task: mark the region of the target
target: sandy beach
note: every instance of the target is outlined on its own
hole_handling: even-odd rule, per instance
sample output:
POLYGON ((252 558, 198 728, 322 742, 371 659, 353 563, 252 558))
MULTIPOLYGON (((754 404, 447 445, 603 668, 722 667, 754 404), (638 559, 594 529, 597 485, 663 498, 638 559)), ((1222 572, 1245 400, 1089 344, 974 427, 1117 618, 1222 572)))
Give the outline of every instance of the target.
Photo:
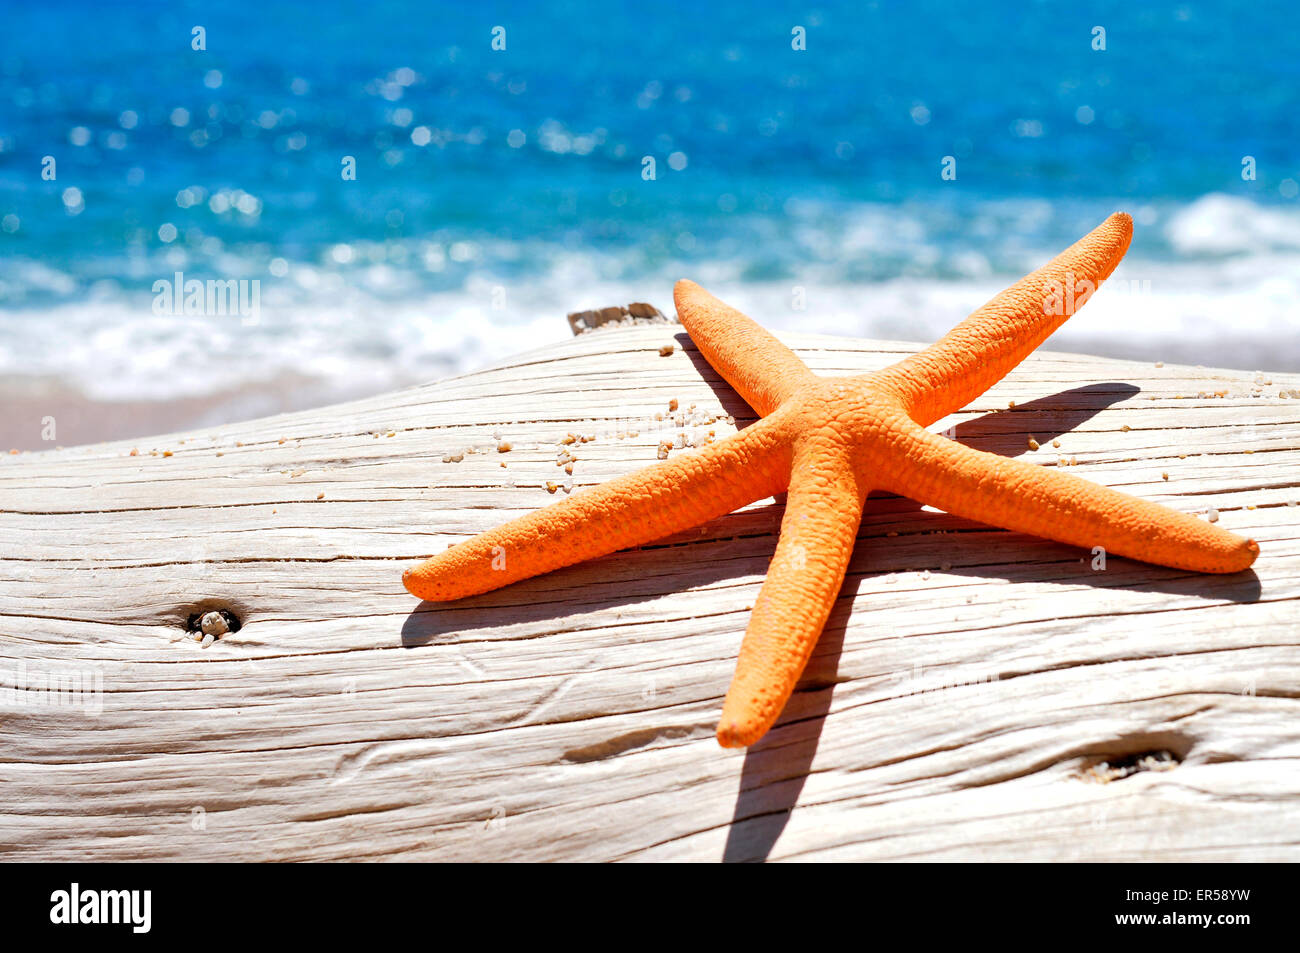
POLYGON ((59 380, 48 378, 9 378, 0 381, 0 404, 5 412, 0 417, 0 452, 14 450, 26 452, 136 438, 142 439, 141 450, 148 450, 146 438, 178 431, 200 429, 367 396, 378 389, 341 390, 330 382, 309 378, 285 378, 272 383, 241 387, 193 397, 178 397, 166 400, 102 400, 71 389, 59 380))

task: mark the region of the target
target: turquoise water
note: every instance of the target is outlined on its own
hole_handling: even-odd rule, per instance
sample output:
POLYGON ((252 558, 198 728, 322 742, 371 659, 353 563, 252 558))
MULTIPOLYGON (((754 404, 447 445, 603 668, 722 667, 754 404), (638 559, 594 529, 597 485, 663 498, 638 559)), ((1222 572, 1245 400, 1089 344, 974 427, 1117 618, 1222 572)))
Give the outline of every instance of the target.
POLYGON ((1121 356, 1300 370, 1295 301, 1300 287, 1300 37, 1293 5, 985 3, 956 16, 948 3, 825 3, 793 13, 750 3, 376 4, 356 9, 272 0, 251 4, 0 3, 0 375, 48 375, 102 398, 202 393, 207 377, 176 371, 215 355, 252 384, 292 371, 348 387, 378 387, 445 374, 566 335, 565 311, 644 299, 668 310, 672 280, 693 276, 773 327, 922 340, 935 336, 1010 280, 1065 246, 1117 207, 1135 214, 1134 250, 1116 278, 1053 344, 1121 356), (153 284, 180 271, 187 277, 259 280, 259 319, 154 313, 153 284), (193 26, 204 26, 206 50, 192 49, 193 26), (355 158, 356 180, 341 177, 344 156, 355 158), (806 34, 806 50, 791 49, 794 26, 806 34), (44 156, 56 160, 53 181, 41 177, 44 156), (504 27, 505 50, 491 48, 495 26, 504 27), (1093 49, 1095 26, 1105 27, 1106 49, 1093 49), (655 179, 642 178, 645 156, 655 159, 655 179), (808 310, 790 307, 798 286, 808 310))

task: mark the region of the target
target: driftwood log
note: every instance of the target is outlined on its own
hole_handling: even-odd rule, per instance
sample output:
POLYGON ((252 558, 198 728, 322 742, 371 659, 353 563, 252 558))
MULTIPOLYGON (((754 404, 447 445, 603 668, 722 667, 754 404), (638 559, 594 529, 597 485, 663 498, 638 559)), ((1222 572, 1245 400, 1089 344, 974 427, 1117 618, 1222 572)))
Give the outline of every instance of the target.
MULTIPOLYGON (((782 503, 768 499, 686 534, 450 605, 419 605, 401 588, 401 570, 454 541, 612 477, 744 427, 754 414, 706 364, 678 325, 604 328, 480 372, 348 404, 169 436, 5 457, 0 482, 0 855, 12 859, 221 859, 658 860, 859 859, 1298 860, 1300 850, 1300 376, 1155 365, 1042 352, 941 428, 974 447, 1043 463, 1208 518, 1261 543, 1255 570, 1232 576, 1197 575, 1094 554, 960 520, 894 496, 872 495, 841 598, 802 683, 775 730, 747 753, 719 749, 713 731, 744 627, 775 543, 782 503), (232 629, 204 647, 193 631, 212 610, 232 629)), ((816 372, 849 374, 885 366, 913 346, 783 334, 816 372)))

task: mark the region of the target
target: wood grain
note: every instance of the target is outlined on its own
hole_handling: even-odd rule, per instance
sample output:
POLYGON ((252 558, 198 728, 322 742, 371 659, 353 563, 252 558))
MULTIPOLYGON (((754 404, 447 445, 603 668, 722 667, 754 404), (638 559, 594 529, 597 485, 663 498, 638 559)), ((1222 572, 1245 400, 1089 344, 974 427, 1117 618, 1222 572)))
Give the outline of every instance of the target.
MULTIPOLYGON (((1300 405, 1300 377, 1145 364, 1041 352, 965 411, 936 425, 975 447, 1052 465, 1077 461, 1071 473, 1209 518, 1261 542, 1255 571, 1221 578, 1112 559, 1094 570, 1091 553, 966 522, 889 495, 870 498, 844 592, 801 686, 776 729, 750 752, 722 751, 712 736, 741 635, 775 543, 781 502, 768 499, 692 532, 455 604, 417 606, 400 585, 401 569, 457 540, 580 489, 656 461, 659 442, 700 443, 754 419, 674 324, 599 330, 473 374, 347 404, 188 433, 2 458, 0 481, 0 855, 13 859, 839 860, 844 859, 1296 860, 1300 855, 1300 405), (187 619, 210 608, 229 608, 243 625, 206 649, 185 635, 187 619), (81 678, 89 693, 38 691, 49 676, 81 678), (571 478, 555 461, 566 448, 577 458, 571 478)), ((911 345, 782 334, 816 372, 842 375, 882 367, 914 349, 911 345)))

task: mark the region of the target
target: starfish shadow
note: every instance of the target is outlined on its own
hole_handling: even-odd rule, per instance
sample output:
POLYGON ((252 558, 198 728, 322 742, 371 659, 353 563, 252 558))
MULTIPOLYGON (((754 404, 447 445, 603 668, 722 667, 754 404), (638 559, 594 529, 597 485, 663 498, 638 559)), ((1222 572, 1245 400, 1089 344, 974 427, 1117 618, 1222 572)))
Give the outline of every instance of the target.
POLYGON ((1019 404, 1013 409, 995 411, 957 424, 950 430, 953 438, 986 451, 1009 457, 1018 457, 1029 450, 1028 436, 1032 435, 1042 443, 1064 436, 1110 406, 1130 399, 1140 393, 1140 388, 1124 382, 1101 382, 1075 387, 1019 404))
POLYGON ((824 721, 830 709, 838 676, 838 666, 858 581, 848 581, 829 618, 809 664, 778 723, 758 743, 746 749, 738 793, 723 852, 723 863, 766 861, 792 815, 816 755, 824 721))
POLYGON ((700 378, 712 389, 724 412, 735 420, 738 430, 759 420, 758 416, 752 407, 723 379, 719 373, 707 360, 686 332, 682 332, 675 335, 678 345, 692 363, 700 378))

